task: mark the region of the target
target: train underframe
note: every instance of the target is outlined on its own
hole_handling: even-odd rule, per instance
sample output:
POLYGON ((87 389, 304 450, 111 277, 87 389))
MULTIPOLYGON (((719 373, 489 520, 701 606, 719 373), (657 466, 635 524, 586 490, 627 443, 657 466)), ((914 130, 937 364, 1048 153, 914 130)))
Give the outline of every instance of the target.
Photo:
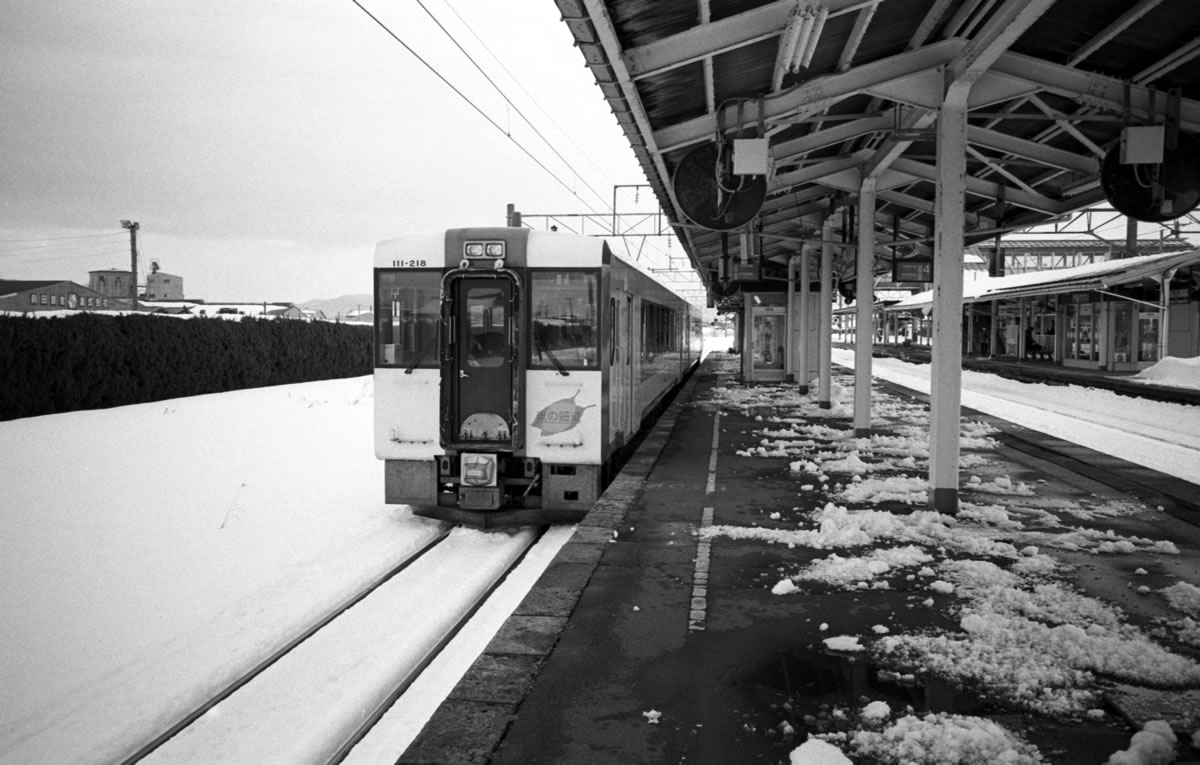
POLYGON ((432 460, 385 460, 385 501, 390 504, 409 504, 416 515, 482 528, 579 522, 587 513, 602 493, 605 471, 602 465, 549 464, 535 458, 502 453, 459 452, 446 454, 432 460), (479 465, 495 465, 480 470, 479 465))

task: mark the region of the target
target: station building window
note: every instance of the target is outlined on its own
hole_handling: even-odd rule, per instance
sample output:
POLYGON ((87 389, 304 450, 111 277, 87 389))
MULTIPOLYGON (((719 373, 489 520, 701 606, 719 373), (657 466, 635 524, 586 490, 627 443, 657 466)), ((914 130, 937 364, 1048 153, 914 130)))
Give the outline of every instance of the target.
MULTIPOLYGON (((1099 349, 1100 321, 1102 316, 1099 303, 1083 302, 1071 302, 1065 306, 1065 320, 1066 328, 1064 354, 1065 358, 1070 360, 1091 362, 1099 360, 1099 349)), ((1089 300, 1090 296, 1085 293, 1078 293, 1072 297, 1077 301, 1089 300)))
POLYGON ((530 292, 533 338, 530 364, 531 368, 593 368, 597 366, 598 311, 597 300, 598 274, 594 271, 570 270, 534 271, 530 278, 530 292))
POLYGON ((1134 312, 1131 304, 1122 302, 1113 304, 1110 309, 1112 315, 1113 331, 1112 360, 1114 364, 1122 364, 1136 361, 1136 355, 1133 348, 1134 322, 1133 316, 1134 312))
POLYGON ((30 293, 29 298, 30 296, 30 305, 36 305, 38 301, 38 297, 37 293, 30 293))
POLYGON ((1138 339, 1138 362, 1158 362, 1159 326, 1160 315, 1158 311, 1138 311, 1137 335, 1138 339))
POLYGON ((376 337, 375 362, 377 366, 394 366, 408 368, 436 368, 440 362, 437 344, 440 309, 441 273, 436 270, 381 270, 377 272, 376 297, 376 337))

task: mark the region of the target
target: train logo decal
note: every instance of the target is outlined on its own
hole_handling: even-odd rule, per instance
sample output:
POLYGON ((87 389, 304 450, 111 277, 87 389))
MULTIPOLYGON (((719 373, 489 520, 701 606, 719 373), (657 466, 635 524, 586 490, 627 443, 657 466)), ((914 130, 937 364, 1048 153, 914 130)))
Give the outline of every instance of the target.
POLYGON ((577 391, 569 398, 560 399, 548 405, 538 412, 532 423, 533 427, 538 428, 543 436, 561 433, 575 428, 579 423, 584 411, 596 404, 580 407, 574 402, 580 391, 577 391))

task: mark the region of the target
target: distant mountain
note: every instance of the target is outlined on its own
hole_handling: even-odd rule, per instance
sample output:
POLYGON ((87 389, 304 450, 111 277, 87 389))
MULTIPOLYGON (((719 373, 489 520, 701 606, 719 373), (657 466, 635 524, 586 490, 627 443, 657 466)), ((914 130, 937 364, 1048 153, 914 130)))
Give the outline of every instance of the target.
POLYGON ((361 313, 369 316, 372 311, 373 301, 371 294, 357 294, 353 295, 344 295, 336 298, 326 299, 315 299, 299 304, 301 308, 312 310, 321 310, 329 320, 339 317, 345 320, 355 317, 361 313))

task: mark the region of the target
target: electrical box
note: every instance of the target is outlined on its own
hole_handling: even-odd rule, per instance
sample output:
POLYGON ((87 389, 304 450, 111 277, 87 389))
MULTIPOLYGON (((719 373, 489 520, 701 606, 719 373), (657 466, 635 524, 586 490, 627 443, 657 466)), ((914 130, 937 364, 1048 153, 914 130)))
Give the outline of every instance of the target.
POLYGON ((1127 127, 1122 130, 1120 141, 1120 164, 1161 164, 1163 160, 1165 132, 1163 125, 1149 126, 1127 127))
POLYGON ((756 139, 733 139, 733 174, 738 175, 767 175, 769 167, 769 139, 763 138, 756 139))

